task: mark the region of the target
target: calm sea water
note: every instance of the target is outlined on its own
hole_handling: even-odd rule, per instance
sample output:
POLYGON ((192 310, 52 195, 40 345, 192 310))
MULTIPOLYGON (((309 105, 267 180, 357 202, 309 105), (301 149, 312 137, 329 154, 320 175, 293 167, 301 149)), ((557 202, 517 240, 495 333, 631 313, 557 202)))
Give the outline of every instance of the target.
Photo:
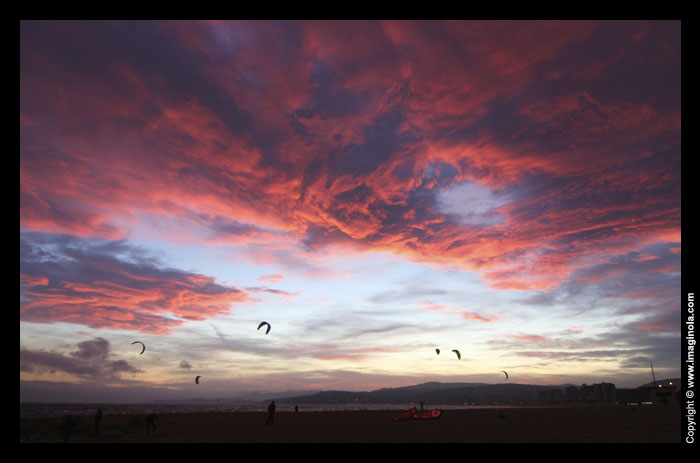
MULTIPOLYGON (((240 412, 267 412, 267 403, 259 404, 138 404, 88 404, 66 403, 20 403, 20 418, 73 415, 94 415, 98 408, 102 408, 103 414, 149 414, 153 412, 158 414, 173 413, 240 412)), ((413 406, 420 407, 413 404, 344 404, 340 405, 299 405, 299 412, 339 411, 350 411, 407 410, 413 406)), ((477 406, 433 405, 429 407, 426 403, 425 409, 439 408, 444 410, 455 409, 514 408, 507 406, 477 406)), ((294 405, 277 405, 276 410, 280 412, 294 412, 294 405)))

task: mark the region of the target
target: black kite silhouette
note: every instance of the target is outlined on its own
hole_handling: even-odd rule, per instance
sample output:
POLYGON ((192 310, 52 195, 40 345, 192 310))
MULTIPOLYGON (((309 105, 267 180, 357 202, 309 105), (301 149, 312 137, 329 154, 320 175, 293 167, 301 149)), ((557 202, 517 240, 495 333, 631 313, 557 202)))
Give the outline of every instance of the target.
POLYGON ((146 348, 144 343, 143 343, 139 341, 136 341, 131 343, 132 345, 137 343, 142 345, 142 351, 139 353, 142 354, 144 353, 146 348))
POLYGON ((259 329, 265 325, 267 325, 266 334, 268 334, 271 328, 271 326, 268 322, 264 321, 260 323, 257 329, 259 330, 259 329))

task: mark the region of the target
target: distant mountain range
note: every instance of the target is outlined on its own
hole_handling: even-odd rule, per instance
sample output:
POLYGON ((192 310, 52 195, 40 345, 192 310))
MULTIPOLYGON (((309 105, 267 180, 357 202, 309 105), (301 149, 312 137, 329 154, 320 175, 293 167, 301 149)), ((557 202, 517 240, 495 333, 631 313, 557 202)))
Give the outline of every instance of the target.
POLYGON ((386 388, 368 392, 330 391, 323 391, 308 395, 275 399, 277 403, 284 404, 390 404, 417 403, 421 401, 427 404, 456 405, 473 404, 513 404, 534 403, 539 401, 539 391, 568 386, 541 386, 510 383, 498 384, 470 383, 445 383, 431 382, 412 386, 393 388, 386 388))
POLYGON ((669 379, 657 380, 655 382, 651 382, 644 384, 638 387, 657 387, 658 385, 667 386, 673 386, 671 385, 679 386, 683 383, 681 378, 673 378, 669 379))
MULTIPOLYGON (((576 385, 568 384, 543 386, 512 383, 493 384, 483 383, 451 383, 429 382, 411 386, 392 388, 385 388, 367 392, 337 391, 290 391, 271 393, 253 392, 232 397, 212 399, 196 398, 184 400, 162 400, 157 402, 170 404, 185 403, 215 404, 224 403, 244 403, 257 404, 274 400, 279 404, 309 405, 352 404, 400 404, 424 402, 425 404, 460 405, 507 404, 511 405, 534 404, 540 401, 540 392, 556 389, 563 389, 576 385)), ((681 384, 681 379, 656 380, 656 384, 681 384)), ((652 382, 639 387, 654 386, 652 382)))

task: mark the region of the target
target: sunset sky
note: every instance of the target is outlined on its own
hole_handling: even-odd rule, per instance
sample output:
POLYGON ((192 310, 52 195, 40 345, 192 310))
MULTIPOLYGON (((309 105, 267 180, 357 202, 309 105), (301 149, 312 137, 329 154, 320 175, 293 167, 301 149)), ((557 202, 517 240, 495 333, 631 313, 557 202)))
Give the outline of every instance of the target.
POLYGON ((20 21, 20 400, 124 401, 229 396, 243 392, 320 389, 369 390, 435 381, 503 382, 505 369, 516 384, 613 383, 622 388, 651 382, 650 361, 658 378, 680 377, 681 139, 681 21, 76 21, 20 21), (263 319, 271 324, 269 335, 256 328, 263 319))

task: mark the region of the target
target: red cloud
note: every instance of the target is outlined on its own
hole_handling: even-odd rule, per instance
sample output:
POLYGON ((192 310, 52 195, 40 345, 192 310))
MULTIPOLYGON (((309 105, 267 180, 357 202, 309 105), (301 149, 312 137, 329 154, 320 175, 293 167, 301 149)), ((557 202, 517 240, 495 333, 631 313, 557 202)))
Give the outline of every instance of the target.
MULTIPOLYGON (((300 269, 308 275, 325 273, 301 251, 330 245, 362 251, 387 251, 417 261, 478 272, 487 284, 496 289, 547 290, 561 285, 590 259, 605 259, 654 242, 680 242, 679 164, 680 100, 673 80, 679 66, 674 23, 520 22, 201 22, 162 22, 142 25, 151 40, 138 42, 118 25, 109 26, 118 45, 98 54, 88 48, 99 28, 81 23, 28 24, 25 28, 45 28, 46 35, 22 34, 20 85, 20 225, 22 229, 115 239, 125 238, 136 222, 196 225, 207 241, 248 247, 250 258, 300 269), (509 202, 492 211, 503 220, 486 224, 465 224, 437 208, 436 193, 466 181, 509 193, 509 202), (622 96, 600 89, 599 82, 624 83, 632 76, 637 84, 622 96), (60 50, 75 58, 78 48, 92 58, 90 74, 73 60, 61 60, 60 50), (638 52, 644 46, 668 52, 662 57, 638 52), (600 37, 615 33, 599 53, 600 37)), ((586 278, 618 278, 615 272, 586 278)))
POLYGON ((44 276, 40 275, 28 275, 20 274, 20 284, 28 286, 48 286, 49 282, 48 278, 44 276))
POLYGON ((42 251, 35 255, 41 246, 30 237, 23 243, 28 251, 21 256, 20 320, 34 322, 63 322, 83 324, 98 328, 126 329, 165 334, 188 320, 201 320, 231 311, 233 305, 254 301, 249 294, 238 289, 218 284, 212 277, 156 267, 152 262, 133 263, 111 254, 130 250, 126 247, 89 247, 87 242, 54 240, 52 244, 61 251, 49 258, 42 251))
POLYGON ((121 287, 105 281, 92 281, 88 285, 65 282, 60 286, 48 289, 42 288, 24 287, 22 294, 32 300, 20 306, 20 318, 25 321, 40 322, 65 322, 88 325, 97 328, 126 329, 164 334, 188 320, 201 320, 221 314, 230 312, 232 305, 251 301, 250 297, 241 291, 231 290, 215 295, 208 294, 203 290, 202 285, 211 284, 213 279, 208 282, 189 281, 176 283, 167 280, 153 281, 149 288, 137 290, 128 286, 121 287))

